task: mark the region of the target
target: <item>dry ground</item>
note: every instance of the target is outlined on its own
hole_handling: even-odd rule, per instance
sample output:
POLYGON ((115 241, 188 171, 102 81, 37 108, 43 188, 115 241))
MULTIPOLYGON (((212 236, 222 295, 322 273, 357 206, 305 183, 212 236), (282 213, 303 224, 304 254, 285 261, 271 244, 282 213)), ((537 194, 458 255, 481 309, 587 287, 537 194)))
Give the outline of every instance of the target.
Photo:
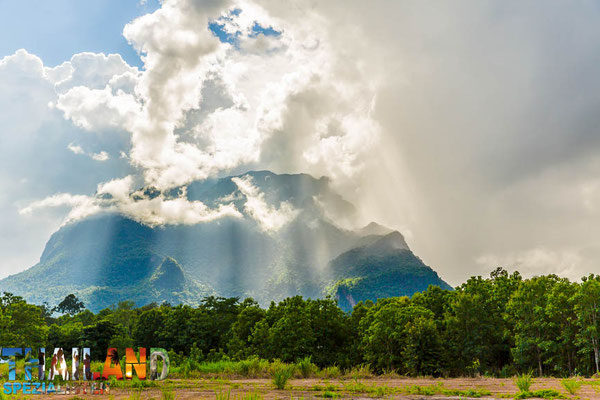
MULTIPOLYGON (((407 393, 407 389, 416 385, 425 389, 433 387, 446 389, 473 390, 486 390, 491 393, 480 398, 485 399, 498 399, 513 398, 518 391, 512 379, 480 378, 457 378, 451 379, 380 377, 359 379, 291 379, 284 390, 275 389, 270 379, 233 379, 209 378, 169 380, 161 383, 161 388, 147 388, 141 391, 132 389, 112 389, 110 395, 98 396, 79 396, 88 399, 108 398, 121 399, 164 399, 162 389, 170 390, 177 400, 192 399, 215 399, 220 392, 220 400, 246 400, 244 396, 253 393, 259 394, 264 400, 279 399, 295 400, 300 399, 320 399, 332 396, 339 399, 357 399, 374 398, 397 399, 465 399, 469 396, 446 395, 438 393, 431 395, 407 393)), ((561 380, 553 378, 540 378, 534 380, 530 391, 545 389, 556 389, 567 399, 600 399, 600 380, 581 379, 582 385, 575 395, 569 395, 561 384, 561 380)), ((32 396, 37 399, 51 399, 72 398, 74 395, 61 395, 41 396, 32 396)))

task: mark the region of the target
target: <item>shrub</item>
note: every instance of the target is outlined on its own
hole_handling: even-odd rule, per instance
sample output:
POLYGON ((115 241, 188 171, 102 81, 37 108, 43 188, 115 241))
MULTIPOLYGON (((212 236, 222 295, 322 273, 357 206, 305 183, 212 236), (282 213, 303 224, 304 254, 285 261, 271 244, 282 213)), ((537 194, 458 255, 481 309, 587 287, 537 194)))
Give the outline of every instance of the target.
POLYGON ((245 360, 239 361, 236 365, 236 372, 240 375, 248 377, 255 377, 262 376, 268 373, 269 365, 268 360, 263 360, 256 356, 255 356, 245 360))
POLYGON ((287 382, 292 376, 294 372, 294 367, 285 365, 279 367, 273 371, 273 382, 276 388, 281 390, 285 388, 287 382))
POLYGON ((347 372, 347 376, 348 375, 355 379, 364 378, 369 378, 373 376, 373 373, 369 364, 360 364, 362 365, 352 367, 352 369, 347 372))
POLYGON ((327 367, 325 368, 321 371, 321 375, 326 378, 338 378, 341 374, 339 367, 334 365, 334 366, 327 367))
POLYGON ((570 395, 575 395, 581 386, 581 382, 571 379, 563 379, 561 382, 563 386, 567 391, 570 395))
POLYGON ((529 392, 530 387, 532 383, 532 372, 528 372, 520 375, 516 377, 515 382, 516 385, 520 392, 529 392))
POLYGON ((303 378, 308 378, 312 376, 317 370, 318 369, 316 365, 311 361, 311 356, 307 356, 302 359, 297 360, 296 366, 298 370, 303 378))

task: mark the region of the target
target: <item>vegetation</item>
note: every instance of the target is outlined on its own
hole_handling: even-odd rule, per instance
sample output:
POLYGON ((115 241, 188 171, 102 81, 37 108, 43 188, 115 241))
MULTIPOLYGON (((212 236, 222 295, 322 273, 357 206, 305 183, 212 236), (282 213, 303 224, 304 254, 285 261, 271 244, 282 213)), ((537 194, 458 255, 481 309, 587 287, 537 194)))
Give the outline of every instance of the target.
MULTIPOLYGON (((108 347, 162 347, 169 350, 172 374, 182 377, 192 377, 202 374, 219 374, 253 377, 271 377, 285 384, 291 376, 333 378, 345 375, 357 379, 385 373, 415 376, 489 376, 510 377, 521 373, 516 382, 522 393, 529 393, 533 370, 537 376, 593 376, 598 370, 600 319, 600 276, 590 275, 578 283, 552 275, 524 279, 518 274, 498 269, 488 278, 474 277, 454 290, 444 290, 434 286, 411 297, 386 298, 375 302, 359 302, 350 313, 343 312, 332 298, 314 300, 292 297, 263 309, 253 299, 206 297, 198 307, 151 304, 136 308, 133 302, 123 302, 95 313, 81 309, 78 298, 68 298, 61 316, 54 314, 48 305, 40 306, 29 304, 19 297, 6 293, 0 298, 0 346, 46 347, 47 356, 52 354, 53 346, 92 348, 93 368, 101 368, 108 347)), ((579 387, 577 381, 565 380, 563 385, 568 393, 574 394, 579 387)))
POLYGON ((277 389, 284 389, 289 379, 293 376, 294 372, 293 366, 281 365, 282 366, 277 366, 273 372, 273 383, 277 389))
POLYGON ((563 379, 561 382, 563 386, 567 391, 569 394, 573 395, 577 394, 577 392, 580 388, 581 387, 581 383, 575 380, 571 379, 563 379))
POLYGON ((532 382, 532 374, 530 372, 522 374, 515 379, 515 383, 520 392, 529 392, 532 382))

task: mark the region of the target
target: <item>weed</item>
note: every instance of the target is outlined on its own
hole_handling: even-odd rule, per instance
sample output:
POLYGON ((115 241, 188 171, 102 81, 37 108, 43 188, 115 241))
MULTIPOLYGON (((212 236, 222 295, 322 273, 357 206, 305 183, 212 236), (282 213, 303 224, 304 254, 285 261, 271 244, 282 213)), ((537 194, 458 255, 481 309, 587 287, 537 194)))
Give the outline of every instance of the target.
POLYGON ((515 382, 516 385, 520 392, 529 392, 533 379, 532 378, 532 372, 530 371, 531 372, 524 373, 516 377, 515 382))
POLYGON ((292 376, 294 372, 294 367, 285 365, 274 370, 272 375, 274 384, 277 389, 284 389, 288 381, 292 376))
POLYGON ((561 382, 563 386, 567 391, 570 395, 575 395, 581 386, 581 382, 571 379, 563 379, 561 382))
POLYGON ((320 395, 324 398, 334 398, 339 397, 338 393, 327 391, 320 395))
POLYGON ((369 364, 360 364, 362 365, 352 367, 352 369, 347 372, 346 375, 348 375, 355 379, 362 378, 369 378, 373 376, 373 373, 369 364))
POLYGON ((541 398, 550 400, 557 399, 563 399, 566 397, 557 391, 552 389, 542 389, 544 390, 539 390, 532 392, 526 391, 522 391, 515 395, 515 399, 541 398))
POLYGON ((215 400, 229 400, 231 396, 231 390, 226 391, 228 392, 220 391, 215 391, 215 400))
POLYGON ((327 367, 325 368, 321 371, 321 375, 326 378, 338 378, 341 374, 341 372, 338 366, 334 365, 334 366, 327 367))
POLYGON ((167 389, 163 389, 162 392, 162 400, 175 400, 176 396, 174 392, 171 390, 167 389))
POLYGON ((296 362, 296 366, 298 370, 303 378, 308 378, 312 376, 318 369, 316 365, 311 361, 311 356, 307 356, 302 359, 300 359, 296 362))
POLYGON ((129 400, 140 400, 142 399, 141 390, 137 390, 139 391, 132 392, 129 396, 129 400))

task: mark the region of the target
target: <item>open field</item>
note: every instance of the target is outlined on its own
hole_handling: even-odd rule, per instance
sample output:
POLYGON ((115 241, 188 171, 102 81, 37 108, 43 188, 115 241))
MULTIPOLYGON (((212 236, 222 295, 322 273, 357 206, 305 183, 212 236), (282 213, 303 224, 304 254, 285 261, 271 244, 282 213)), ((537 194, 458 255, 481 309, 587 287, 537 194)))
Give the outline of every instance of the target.
MULTIPOLYGON (((339 378, 333 379, 317 378, 303 379, 293 378, 288 381, 284 389, 278 390, 271 379, 259 378, 255 379, 239 378, 206 377, 191 379, 169 379, 154 386, 140 389, 132 388, 128 382, 125 387, 112 389, 110 395, 98 396, 82 396, 78 398, 137 399, 208 399, 231 400, 288 399, 309 399, 332 398, 346 399, 373 398, 398 399, 455 399, 484 398, 488 399, 521 398, 514 379, 484 378, 456 378, 450 379, 387 377, 383 376, 362 379, 352 378, 347 379, 339 378)), ((600 399, 600 380, 590 379, 571 380, 577 382, 575 393, 569 394, 561 379, 553 378, 533 379, 530 392, 539 392, 535 398, 592 399, 600 399)), ((52 395, 48 396, 28 396, 39 399, 64 398, 74 398, 74 395, 52 395)), ((6 398, 23 398, 14 396, 6 398)))

